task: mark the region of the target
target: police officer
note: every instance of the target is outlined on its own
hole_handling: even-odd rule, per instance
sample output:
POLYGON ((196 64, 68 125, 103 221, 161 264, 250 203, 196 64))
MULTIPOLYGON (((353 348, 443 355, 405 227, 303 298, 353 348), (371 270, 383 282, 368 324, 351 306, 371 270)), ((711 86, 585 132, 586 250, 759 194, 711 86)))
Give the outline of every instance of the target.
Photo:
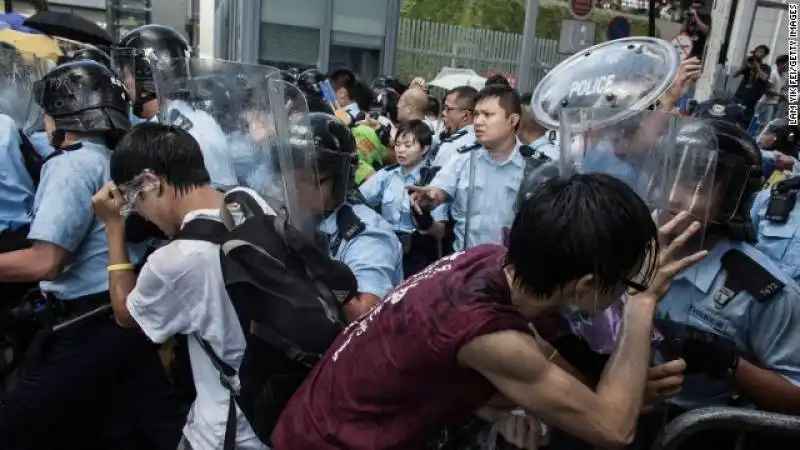
POLYGON ((783 175, 788 172, 795 175, 800 174, 800 164, 797 159, 798 155, 798 135, 800 131, 797 126, 790 126, 786 118, 780 118, 773 120, 767 124, 757 138, 758 145, 761 149, 762 158, 764 159, 765 172, 765 176, 768 180, 775 171, 779 172, 779 175, 783 175))
POLYGON ((429 156, 430 165, 436 167, 443 167, 464 148, 472 146, 475 141, 475 136, 473 124, 473 112, 478 91, 468 86, 454 88, 448 92, 444 99, 442 110, 442 115, 445 125, 445 131, 436 139, 433 150, 429 156))
MULTIPOLYGON (((136 53, 133 59, 133 67, 125 71, 125 81, 130 93, 134 93, 134 114, 146 120, 159 120, 159 116, 174 125, 184 128, 198 141, 204 154, 205 161, 212 180, 212 185, 223 188, 236 185, 237 181, 227 147, 227 139, 220 126, 210 114, 181 99, 177 92, 169 92, 167 97, 159 102, 154 76, 155 71, 161 71, 159 79, 173 85, 161 87, 167 91, 175 90, 175 81, 191 76, 187 72, 189 67, 190 47, 184 38, 174 29, 160 25, 151 24, 142 26, 131 31, 120 40, 119 47, 134 49, 136 53), (160 107, 166 107, 168 111, 159 111, 160 107)), ((191 90, 190 95, 197 94, 201 85, 185 83, 180 87, 191 90)), ((188 93, 182 91, 183 97, 188 93)))
POLYGON ((101 64, 114 71, 112 60, 109 54, 93 46, 86 46, 72 53, 68 56, 61 57, 59 63, 62 64, 67 62, 83 60, 90 60, 101 64))
POLYGON ((398 128, 395 144, 395 151, 398 163, 383 168, 359 187, 367 205, 378 208, 381 214, 393 228, 403 246, 403 263, 405 276, 409 277, 439 258, 439 241, 444 237, 446 216, 443 205, 430 212, 423 214, 416 214, 411 207, 411 203, 406 185, 427 185, 435 174, 435 170, 424 165, 424 158, 430 147, 432 139, 432 132, 425 122, 415 120, 398 128))
MULTIPOLYGON (((795 236, 800 225, 800 209, 797 205, 797 194, 800 189, 800 171, 794 170, 794 176, 777 182, 757 194, 750 211, 753 224, 758 235, 757 248, 774 259, 785 272, 796 280, 800 280, 800 237, 795 236)), ((777 155, 776 162, 788 158, 797 167, 797 160, 790 155, 796 151, 796 131, 789 128, 785 119, 775 119, 769 123, 759 138, 762 155, 777 155)))
POLYGON ((402 248, 390 224, 367 206, 356 201, 351 194, 354 186, 355 142, 348 128, 332 116, 319 113, 310 113, 308 119, 312 132, 322 198, 321 213, 325 216, 317 228, 327 239, 329 253, 331 257, 347 265, 352 271, 358 283, 359 297, 349 302, 344 309, 349 320, 353 320, 373 306, 403 279, 402 248))
POLYGON ((0 281, 38 281, 42 297, 33 301, 33 315, 41 327, 29 350, 21 378, 0 409, 0 441, 10 448, 51 448, 74 444, 89 448, 124 448, 136 439, 144 439, 151 448, 174 448, 179 438, 182 421, 173 404, 151 404, 144 409, 154 409, 140 416, 132 415, 132 406, 141 407, 140 401, 169 398, 167 382, 156 351, 136 334, 127 332, 116 325, 109 315, 109 297, 106 273, 109 250, 102 224, 96 219, 89 203, 93 193, 109 180, 109 151, 129 126, 127 113, 129 100, 123 84, 109 69, 92 61, 77 61, 58 66, 34 86, 34 97, 45 113, 45 127, 55 150, 44 163, 33 209, 33 217, 28 238, 33 243, 30 248, 0 255, 0 281), (133 437, 131 427, 144 420, 154 420, 142 430, 144 435, 133 437), (134 382, 146 383, 146 392, 131 392, 134 382))
POLYGON ((439 170, 429 187, 410 186, 414 207, 420 212, 434 208, 441 204, 449 203, 455 237, 454 250, 459 251, 486 243, 502 243, 503 229, 511 225, 515 200, 525 170, 527 149, 517 140, 516 135, 520 117, 521 107, 518 95, 512 88, 499 84, 485 87, 478 95, 475 102, 475 129, 477 141, 470 146, 460 148, 456 157, 439 170))
MULTIPOLYGON (((726 121, 707 119, 705 123, 713 127, 719 146, 714 184, 708 197, 709 224, 703 235, 703 245, 709 252, 707 257, 690 270, 678 275, 660 303, 656 317, 658 327, 667 337, 667 342, 680 342, 677 346, 664 346, 665 359, 680 357, 687 362, 687 375, 683 390, 670 401, 670 417, 698 407, 729 404, 737 392, 741 404, 754 404, 763 409, 775 411, 792 411, 800 402, 800 354, 795 350, 800 331, 794 324, 800 319, 800 286, 765 254, 755 247, 756 238, 750 218, 749 201, 763 183, 760 153, 752 138, 738 126, 726 121)), ((699 436, 691 441, 703 448, 730 448, 730 436, 717 432, 699 436)))

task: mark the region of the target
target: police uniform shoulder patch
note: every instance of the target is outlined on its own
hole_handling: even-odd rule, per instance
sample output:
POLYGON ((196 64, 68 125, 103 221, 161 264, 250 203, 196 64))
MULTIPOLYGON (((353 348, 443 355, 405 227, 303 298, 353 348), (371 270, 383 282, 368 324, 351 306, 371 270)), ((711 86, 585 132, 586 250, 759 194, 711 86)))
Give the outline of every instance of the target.
POLYGON ((520 154, 525 158, 529 158, 533 157, 536 153, 536 152, 531 146, 527 145, 520 145, 519 150, 520 154))
POLYGON ((190 131, 193 127, 193 122, 189 119, 182 113, 178 110, 173 108, 169 114, 169 121, 172 125, 182 129, 186 131, 190 131))
POLYGON ((481 147, 481 144, 474 142, 475 143, 468 144, 461 147, 456 150, 460 154, 466 153, 477 149, 481 147))
POLYGON ((442 138, 442 142, 453 142, 457 140, 467 134, 467 130, 462 130, 448 135, 442 138))
POLYGON ((784 289, 785 284, 776 278, 767 270, 750 257, 739 250, 733 249, 726 252, 721 259, 722 267, 728 272, 724 287, 713 297, 718 308, 724 307, 738 292, 745 291, 752 295, 759 302, 766 302, 784 289))

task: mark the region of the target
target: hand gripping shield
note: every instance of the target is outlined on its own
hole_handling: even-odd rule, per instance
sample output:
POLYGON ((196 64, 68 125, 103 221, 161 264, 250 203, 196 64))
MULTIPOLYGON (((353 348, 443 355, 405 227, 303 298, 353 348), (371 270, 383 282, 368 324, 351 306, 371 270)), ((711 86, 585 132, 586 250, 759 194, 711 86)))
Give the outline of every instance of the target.
POLYGON ((53 66, 52 62, 37 57, 31 54, 24 54, 14 49, 5 49, 0 49, 0 113, 9 117, 13 120, 18 128, 24 131, 31 131, 41 127, 42 111, 33 98, 34 83, 41 79, 53 66))

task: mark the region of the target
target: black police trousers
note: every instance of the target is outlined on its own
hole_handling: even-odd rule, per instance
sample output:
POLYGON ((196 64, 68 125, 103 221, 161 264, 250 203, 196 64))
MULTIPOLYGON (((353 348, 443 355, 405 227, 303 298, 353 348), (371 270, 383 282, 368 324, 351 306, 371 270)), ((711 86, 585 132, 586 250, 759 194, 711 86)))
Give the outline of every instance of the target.
POLYGON ((55 332, 46 339, 35 361, 26 361, 18 382, 0 407, 0 442, 5 450, 44 450, 65 448, 135 450, 142 449, 175 450, 180 440, 189 405, 179 403, 172 392, 155 346, 138 329, 123 329, 108 315, 102 315, 55 332))

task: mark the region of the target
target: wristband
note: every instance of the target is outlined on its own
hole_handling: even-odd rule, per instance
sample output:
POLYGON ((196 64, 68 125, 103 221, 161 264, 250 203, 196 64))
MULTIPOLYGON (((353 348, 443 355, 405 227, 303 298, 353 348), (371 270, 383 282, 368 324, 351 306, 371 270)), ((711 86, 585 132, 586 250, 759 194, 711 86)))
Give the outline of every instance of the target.
POLYGON ((135 269, 134 265, 130 263, 123 263, 119 264, 113 264, 108 266, 107 269, 108 273, 119 271, 124 271, 131 270, 131 271, 135 269))

